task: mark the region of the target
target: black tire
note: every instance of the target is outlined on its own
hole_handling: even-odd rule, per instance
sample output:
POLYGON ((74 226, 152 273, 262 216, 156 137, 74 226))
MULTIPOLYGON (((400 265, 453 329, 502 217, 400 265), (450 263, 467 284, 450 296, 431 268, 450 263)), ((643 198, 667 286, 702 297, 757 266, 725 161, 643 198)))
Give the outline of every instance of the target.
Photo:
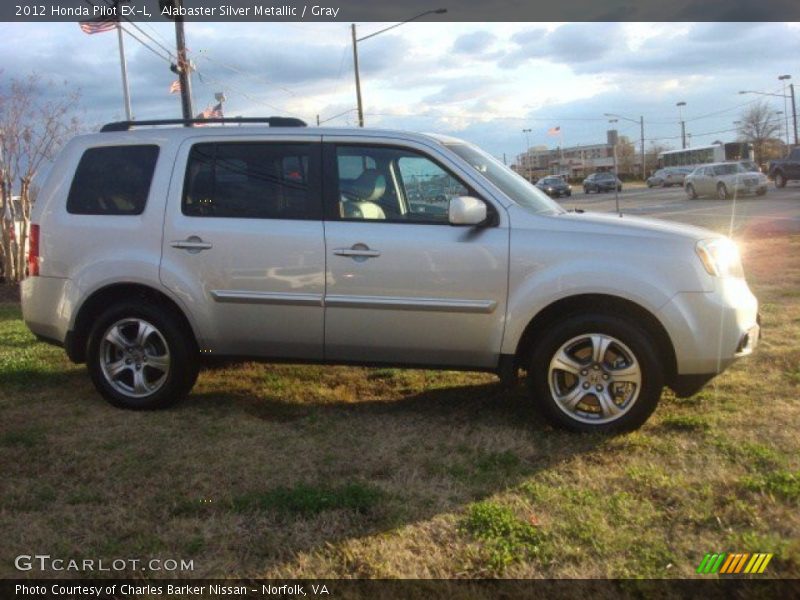
MULTIPOLYGON (((87 350, 87 367, 93 383, 100 394, 116 407, 137 410, 158 409, 170 406, 188 394, 196 382, 199 372, 198 351, 191 332, 182 325, 182 317, 169 308, 140 301, 129 301, 112 305, 97 319, 89 335, 87 350), (136 397, 120 392, 106 377, 103 366, 107 350, 103 348, 103 339, 113 325, 129 320, 140 320, 152 325, 160 336, 156 341, 165 346, 169 356, 169 366, 158 388, 152 393, 136 397)), ((153 373, 146 364, 141 368, 142 372, 153 373)), ((127 368, 133 377, 133 368, 127 368)))
POLYGON ((686 185, 686 192, 689 200, 692 200, 697 199, 698 196, 694 187, 691 183, 686 185))
POLYGON ((590 192, 590 189, 588 187, 584 186, 584 192, 587 196, 590 192))
POLYGON ((779 171, 774 174, 775 186, 778 188, 783 188, 787 185, 787 180, 785 176, 782 172, 779 171))
POLYGON ((758 196, 762 196, 766 195, 767 191, 766 187, 762 187, 764 188, 760 188, 756 191, 756 195, 758 196))
POLYGON ((597 314, 574 315, 555 323, 547 329, 531 355, 528 372, 529 386, 536 404, 545 417, 556 426, 579 432, 591 432, 610 433, 634 430, 641 426, 656 408, 664 386, 663 361, 659 360, 657 346, 649 332, 637 326, 634 320, 612 314, 597 314), (638 396, 626 411, 613 421, 593 423, 570 416, 554 399, 549 380, 549 367, 551 359, 562 346, 574 338, 590 334, 599 334, 614 337, 628 347, 639 365, 641 380, 638 396))
POLYGON ((718 199, 722 200, 726 200, 730 198, 730 195, 725 184, 720 182, 717 186, 717 195, 718 199))

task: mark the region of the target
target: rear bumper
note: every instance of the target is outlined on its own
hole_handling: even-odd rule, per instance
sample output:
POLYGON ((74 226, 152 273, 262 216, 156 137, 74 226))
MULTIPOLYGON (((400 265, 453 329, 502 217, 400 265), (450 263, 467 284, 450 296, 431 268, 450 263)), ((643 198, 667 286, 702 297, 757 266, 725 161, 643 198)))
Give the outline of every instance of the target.
POLYGON ((708 293, 679 293, 659 311, 659 317, 666 326, 672 340, 677 362, 677 375, 711 375, 721 373, 737 359, 751 354, 757 346, 760 336, 760 321, 758 313, 758 302, 743 279, 715 279, 715 291, 708 293))
POLYGON ((69 311, 66 305, 64 292, 69 280, 60 278, 38 276, 25 278, 20 285, 23 320, 29 329, 37 336, 63 346, 69 326, 69 311))

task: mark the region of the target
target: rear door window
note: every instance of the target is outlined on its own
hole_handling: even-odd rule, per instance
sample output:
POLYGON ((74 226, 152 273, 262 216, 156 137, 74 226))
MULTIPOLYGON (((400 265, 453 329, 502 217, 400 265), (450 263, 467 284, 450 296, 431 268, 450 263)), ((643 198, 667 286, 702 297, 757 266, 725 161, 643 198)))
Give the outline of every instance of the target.
POLYGON ((183 215, 198 217, 274 219, 320 219, 322 211, 321 198, 319 191, 318 160, 319 147, 308 143, 205 143, 193 145, 189 155, 182 204, 183 215))
POLYGON ((78 165, 70 189, 67 201, 67 211, 72 214, 97 215, 137 215, 143 212, 146 204, 160 147, 153 145, 126 145, 91 148, 85 151, 78 165))

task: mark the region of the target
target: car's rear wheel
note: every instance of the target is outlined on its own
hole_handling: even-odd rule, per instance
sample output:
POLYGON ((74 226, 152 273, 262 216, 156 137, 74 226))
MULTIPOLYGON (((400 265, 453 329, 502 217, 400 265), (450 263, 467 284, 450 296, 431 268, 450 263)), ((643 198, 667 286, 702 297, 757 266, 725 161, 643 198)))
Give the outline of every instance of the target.
POLYGON ((120 408, 135 409, 152 409, 166 407, 186 395, 194 385, 198 374, 197 356, 189 333, 179 325, 180 321, 171 311, 156 305, 126 302, 109 307, 97 320, 90 334, 87 351, 87 367, 95 387, 110 403, 120 408))
POLYGON ((686 193, 689 200, 693 200, 697 198, 698 197, 695 189, 693 185, 691 184, 687 184, 686 189, 686 193))
POLYGON ((729 197, 729 193, 724 183, 719 183, 717 186, 717 195, 720 200, 727 200, 729 197))
POLYGON ((656 346, 649 334, 622 317, 608 314, 590 314, 575 316, 553 325, 545 334, 533 353, 528 373, 534 399, 545 416, 556 425, 578 432, 607 432, 632 430, 642 425, 654 410, 660 397, 664 383, 663 367, 656 350, 656 346))
POLYGON ((781 188, 785 187, 787 183, 787 180, 785 176, 782 172, 777 172, 775 175, 775 183, 776 187, 781 188))

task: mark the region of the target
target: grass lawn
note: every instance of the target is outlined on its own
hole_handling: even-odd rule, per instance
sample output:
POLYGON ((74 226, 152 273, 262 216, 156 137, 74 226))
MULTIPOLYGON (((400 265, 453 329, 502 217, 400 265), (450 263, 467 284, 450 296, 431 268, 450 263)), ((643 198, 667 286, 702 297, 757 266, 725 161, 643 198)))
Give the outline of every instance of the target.
POLYGON ((165 412, 134 413, 111 408, 94 391, 82 366, 71 365, 61 350, 36 342, 21 322, 18 304, 0 303, 0 577, 20 576, 12 564, 16 555, 41 553, 70 558, 192 558, 196 570, 185 575, 204 577, 691 577, 706 552, 775 552, 765 576, 800 577, 800 236, 753 240, 745 243, 745 270, 762 306, 764 337, 756 355, 737 364, 694 397, 680 401, 667 391, 652 419, 638 432, 609 438, 570 434, 550 429, 531 409, 525 386, 503 393, 493 376, 462 373, 282 365, 244 364, 204 372, 189 400, 165 412))

